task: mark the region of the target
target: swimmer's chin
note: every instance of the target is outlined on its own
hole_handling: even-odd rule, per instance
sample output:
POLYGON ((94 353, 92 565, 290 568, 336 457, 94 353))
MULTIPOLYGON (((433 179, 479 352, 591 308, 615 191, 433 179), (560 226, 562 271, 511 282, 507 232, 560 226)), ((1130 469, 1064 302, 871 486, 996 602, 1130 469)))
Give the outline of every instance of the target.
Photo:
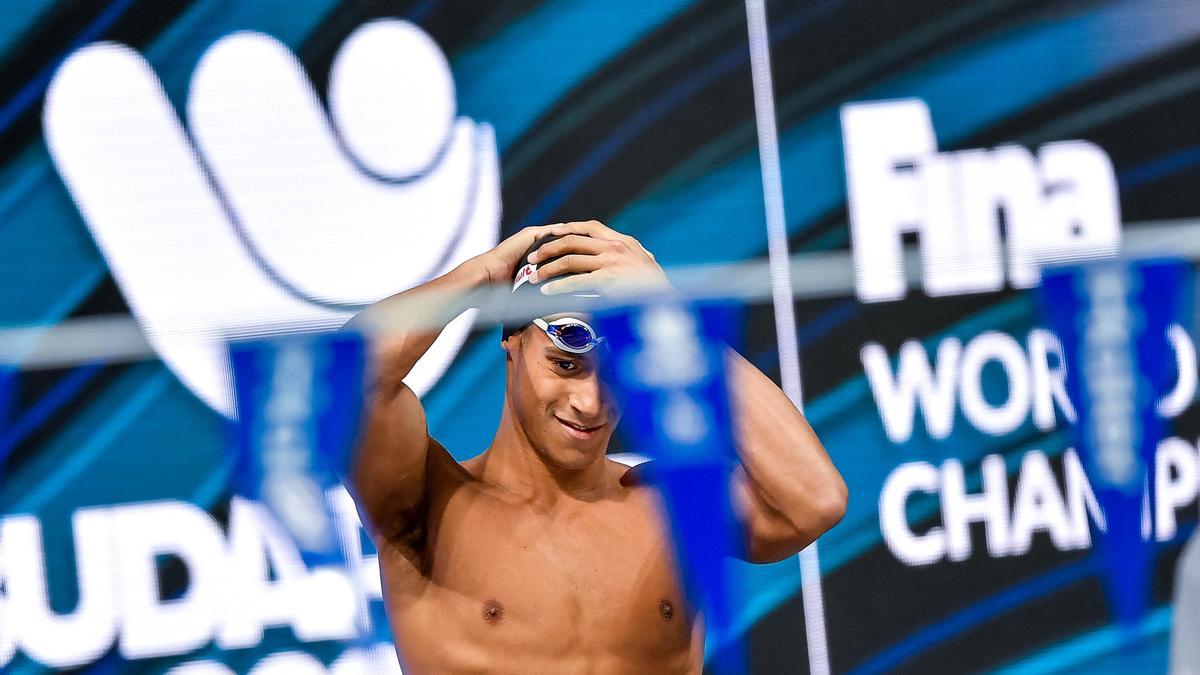
POLYGON ((544 461, 555 469, 568 472, 581 471, 604 459, 606 455, 606 448, 607 442, 593 446, 589 444, 583 445, 571 443, 565 443, 553 448, 545 449, 539 453, 544 461))

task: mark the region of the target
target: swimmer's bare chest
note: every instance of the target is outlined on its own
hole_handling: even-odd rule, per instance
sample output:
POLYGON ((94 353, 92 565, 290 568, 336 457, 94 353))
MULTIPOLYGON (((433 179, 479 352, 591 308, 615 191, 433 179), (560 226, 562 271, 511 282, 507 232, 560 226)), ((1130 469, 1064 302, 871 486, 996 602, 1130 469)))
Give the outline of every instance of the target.
POLYGON ((468 484, 431 499, 427 529, 409 545, 381 546, 380 560, 389 615, 406 674, 446 673, 699 673, 702 666, 702 631, 685 606, 675 571, 668 536, 659 521, 653 496, 646 487, 625 489, 613 498, 590 502, 565 502, 562 507, 544 513, 480 486, 468 484))

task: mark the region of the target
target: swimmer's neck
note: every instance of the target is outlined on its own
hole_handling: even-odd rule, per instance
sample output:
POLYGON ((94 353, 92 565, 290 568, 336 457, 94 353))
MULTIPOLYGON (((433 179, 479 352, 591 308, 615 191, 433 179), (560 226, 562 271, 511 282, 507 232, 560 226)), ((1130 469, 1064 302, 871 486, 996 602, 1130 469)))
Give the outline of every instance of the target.
POLYGON ((618 487, 612 479, 605 454, 601 453, 591 462, 579 468, 556 466, 536 451, 515 417, 505 404, 497 432, 489 448, 478 458, 476 477, 483 482, 499 486, 535 507, 551 509, 564 500, 575 502, 590 502, 602 499, 612 494, 618 487))

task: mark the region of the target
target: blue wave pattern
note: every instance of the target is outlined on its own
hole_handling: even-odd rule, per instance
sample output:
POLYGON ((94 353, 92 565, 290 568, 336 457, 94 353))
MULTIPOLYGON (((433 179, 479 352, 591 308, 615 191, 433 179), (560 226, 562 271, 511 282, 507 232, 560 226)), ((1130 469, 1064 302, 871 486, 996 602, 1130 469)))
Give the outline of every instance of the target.
POLYGON ((503 152, 551 106, 578 83, 643 35, 660 25, 691 3, 687 0, 665 0, 649 3, 610 2, 603 0, 555 0, 543 4, 511 24, 490 40, 454 56, 452 62, 461 114, 488 121, 495 128, 498 147, 503 152), (555 62, 554 69, 545 69, 545 63, 555 62))
MULTIPOLYGON (((1132 0, 1103 5, 1087 13, 1001 31, 862 91, 853 101, 918 96, 931 105, 940 145, 950 147, 964 137, 1067 88, 1200 36, 1200 9, 1187 2, 1158 2, 1150 13, 1145 3, 1132 0), (1077 44, 1104 44, 1104 50, 1069 49, 1077 44)), ((686 184, 650 194, 625 208, 612 222, 615 228, 639 238, 665 265, 728 261, 759 257, 766 249, 757 154, 744 155, 686 184)), ((952 436, 939 443, 917 438, 901 447, 893 446, 884 436, 866 380, 861 375, 806 405, 807 415, 840 466, 854 466, 846 474, 852 495, 876 495, 888 471, 902 461, 945 456, 950 448, 967 466, 994 451, 1011 450, 1011 441, 975 432, 959 418, 952 436)), ((844 205, 845 196, 838 110, 829 108, 781 132, 781 159, 790 232, 802 231, 818 217, 844 205)), ((481 420, 479 429, 493 428, 503 399, 503 362, 495 339, 482 340, 465 353, 444 384, 425 398, 432 430, 466 457, 485 447, 490 438, 453 422, 464 417, 481 420)), ((822 539, 822 569, 830 572, 881 541, 875 504, 870 497, 852 500, 845 521, 822 539)), ((749 625, 800 590, 793 561, 767 566, 745 566, 744 625, 749 625)), ((949 334, 966 338, 989 326, 1020 336, 1031 327, 1032 313, 1028 303, 1018 299, 925 340, 928 347, 949 334)), ((1036 446, 1054 457, 1065 449, 1065 437, 1041 440, 1036 446)), ((786 39, 773 32, 774 49, 786 48, 786 39)), ((928 509, 911 513, 914 520, 931 514, 928 509)))
MULTIPOLYGON (((84 494, 88 504, 180 497, 211 507, 222 492, 224 423, 185 390, 160 363, 128 367, 83 404, 3 485, 0 509, 65 520, 84 494), (152 483, 133 477, 142 474, 161 477, 152 483)), ((1091 4, 1076 13, 1004 28, 864 87, 847 101, 917 96, 929 103, 941 145, 946 147, 1072 87, 1200 38, 1200 7, 1189 0, 1126 0, 1091 4), (1078 44, 1104 45, 1104 49, 1072 49, 1078 44)), ((595 72, 693 4, 679 1, 552 0, 539 5, 487 39, 451 54, 461 113, 492 123, 502 152, 520 140, 547 110, 595 72), (563 45, 562 35, 585 35, 563 45)), ((39 138, 15 154, 0 169, 0 323, 54 323, 71 314, 108 274, 39 138)), ((651 184, 642 196, 622 206, 611 224, 643 241, 666 264, 745 260, 762 256, 766 247, 757 153, 742 154, 683 184, 651 184)), ((833 573, 881 544, 874 498, 888 470, 904 460, 945 457, 950 447, 966 465, 993 451, 1019 458, 1012 439, 997 439, 974 431, 960 420, 952 437, 938 443, 918 436, 904 446, 891 446, 884 435, 865 379, 857 374, 807 404, 807 414, 845 472, 855 498, 843 524, 822 540, 822 569, 833 573)), ((192 3, 143 49, 176 105, 181 105, 193 67, 209 44, 234 30, 260 30, 298 50, 338 7, 332 0, 256 3, 204 0, 192 3)), ((424 402, 432 432, 462 460, 486 448, 500 413, 504 391, 503 360, 497 331, 473 340, 424 402)), ((789 232, 797 235, 846 202, 837 109, 830 106, 780 129, 789 232)), ((799 577, 794 560, 771 565, 738 567, 745 600, 739 624, 748 628, 798 593, 799 577)), ((1064 663, 1089 664, 1115 648, 1111 631, 1100 629, 1012 664, 1013 672, 1047 672, 1064 663)), ((1031 309, 1024 298, 1003 301, 924 339, 929 346, 946 336, 970 337, 986 327, 1021 336, 1031 325, 1031 309)), ((687 90, 666 91, 631 113, 667 118, 712 80, 741 65, 737 53, 696 64, 687 90)), ((25 3, 0 35, 0 52, 7 54, 23 28, 36 22, 52 3, 25 3)), ((773 49, 782 51, 805 22, 774 14, 773 49)), ((1151 652, 1159 653, 1170 617, 1160 609, 1145 622, 1151 652)), ((1053 456, 1066 447, 1062 436, 1037 439, 1032 428, 1014 434, 1053 456)), ((596 150, 636 143, 636 134, 614 135, 595 142, 596 150)), ((1166 161, 1146 169, 1161 177, 1189 164, 1166 161)), ((932 504, 913 504, 910 519, 932 516, 932 504)), ((601 169, 602 159, 575 167, 584 178, 601 169)), ((551 182, 546 195, 565 194, 578 185, 551 182)), ((852 312, 834 317, 834 325, 854 319, 852 312)), ((552 213, 534 203, 530 213, 552 213)))
MULTIPOLYGON (((158 499, 187 499, 210 509, 226 494, 225 424, 181 385, 162 364, 150 362, 129 367, 80 405, 18 469, 3 476, 0 513, 34 513, 49 523, 67 523, 74 509, 99 504, 158 499)), ((463 90, 462 109, 491 122, 511 139, 583 76, 678 10, 682 2, 649 5, 564 2, 538 9, 491 45, 479 45, 464 55, 461 69, 481 71, 465 78, 477 86, 463 90), (534 30, 573 30, 604 25, 598 40, 572 52, 573 64, 554 82, 540 82, 537 100, 529 99, 507 116, 503 97, 494 96, 506 79, 535 67, 544 54, 517 49, 534 30)), ((107 277, 107 270, 75 207, 55 171, 43 142, 38 138, 0 167, 0 234, 5 244, 0 256, 0 318, 1 325, 52 324, 70 315, 107 277)), ((322 0, 280 3, 244 3, 225 0, 202 0, 192 3, 141 51, 156 70, 172 102, 181 110, 194 66, 215 40, 238 29, 267 32, 295 50, 311 38, 338 3, 322 0)), ((73 371, 45 397, 15 414, 14 425, 4 424, 5 449, 35 431, 94 376, 96 366, 86 366, 73 371)), ((54 606, 70 607, 76 600, 71 583, 51 583, 54 606)), ((36 663, 15 661, 14 672, 44 672, 36 663)), ((97 670, 120 671, 120 659, 106 659, 97 670)), ((30 6, 27 23, 33 23, 41 12, 30 6)), ((44 89, 45 81, 28 82, 33 89, 44 89)), ((17 21, 11 34, 0 38, 15 41, 17 21)))
MULTIPOLYGON (((1086 13, 1002 31, 865 90, 852 100, 872 100, 916 96, 930 104, 941 147, 952 147, 961 139, 1072 86, 1119 69, 1139 59, 1193 40, 1200 34, 1200 10, 1187 2, 1156 2, 1151 10, 1144 2, 1128 1, 1104 5, 1086 13), (1065 45, 1102 44, 1106 49, 1070 49, 1065 45)), ((766 247, 757 156, 749 153, 689 183, 649 195, 626 207, 613 221, 615 228, 638 237, 666 264, 730 261, 760 256, 766 247)), ((1010 442, 973 431, 959 418, 954 435, 939 443, 916 439, 900 447, 892 446, 883 435, 865 379, 860 375, 806 406, 806 413, 841 466, 855 467, 846 473, 852 495, 876 495, 888 470, 904 460, 946 456, 949 447, 967 466, 989 453, 1007 450, 1009 457, 1020 457, 1010 442), (837 454, 842 448, 854 454, 837 454)), ((831 108, 781 132, 781 156, 790 233, 801 231, 817 218, 845 203, 838 110, 831 108)), ((490 440, 450 422, 465 414, 473 419, 498 420, 503 390, 502 359, 491 338, 473 347, 447 382, 426 399, 432 429, 470 455, 490 440)), ((829 572, 881 542, 874 499, 853 499, 844 522, 822 540, 822 568, 829 572)), ((799 578, 791 560, 769 566, 746 566, 743 572, 746 590, 743 625, 749 625, 799 591, 799 578)), ((1032 312, 1026 302, 1016 300, 924 341, 928 347, 948 334, 966 338, 986 327, 999 328, 1019 337, 1031 327, 1032 312)), ((1060 434, 1032 445, 1055 457, 1065 449, 1066 439, 1060 434)), ((931 503, 923 511, 915 504, 910 516, 914 521, 931 514, 931 503)), ((786 48, 778 32, 772 34, 775 49, 786 48)), ((967 483, 978 490, 977 473, 967 483)), ((1032 428, 1017 433, 1032 437, 1032 428)))

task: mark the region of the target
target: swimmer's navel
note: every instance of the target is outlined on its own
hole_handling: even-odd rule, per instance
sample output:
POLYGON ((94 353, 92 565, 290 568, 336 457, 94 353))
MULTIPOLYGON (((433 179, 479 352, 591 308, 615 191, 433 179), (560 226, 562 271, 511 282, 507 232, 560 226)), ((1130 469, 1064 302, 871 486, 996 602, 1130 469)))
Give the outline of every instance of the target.
POLYGON ((504 607, 499 601, 492 599, 484 603, 482 610, 482 616, 485 622, 491 624, 496 624, 504 617, 504 607))

